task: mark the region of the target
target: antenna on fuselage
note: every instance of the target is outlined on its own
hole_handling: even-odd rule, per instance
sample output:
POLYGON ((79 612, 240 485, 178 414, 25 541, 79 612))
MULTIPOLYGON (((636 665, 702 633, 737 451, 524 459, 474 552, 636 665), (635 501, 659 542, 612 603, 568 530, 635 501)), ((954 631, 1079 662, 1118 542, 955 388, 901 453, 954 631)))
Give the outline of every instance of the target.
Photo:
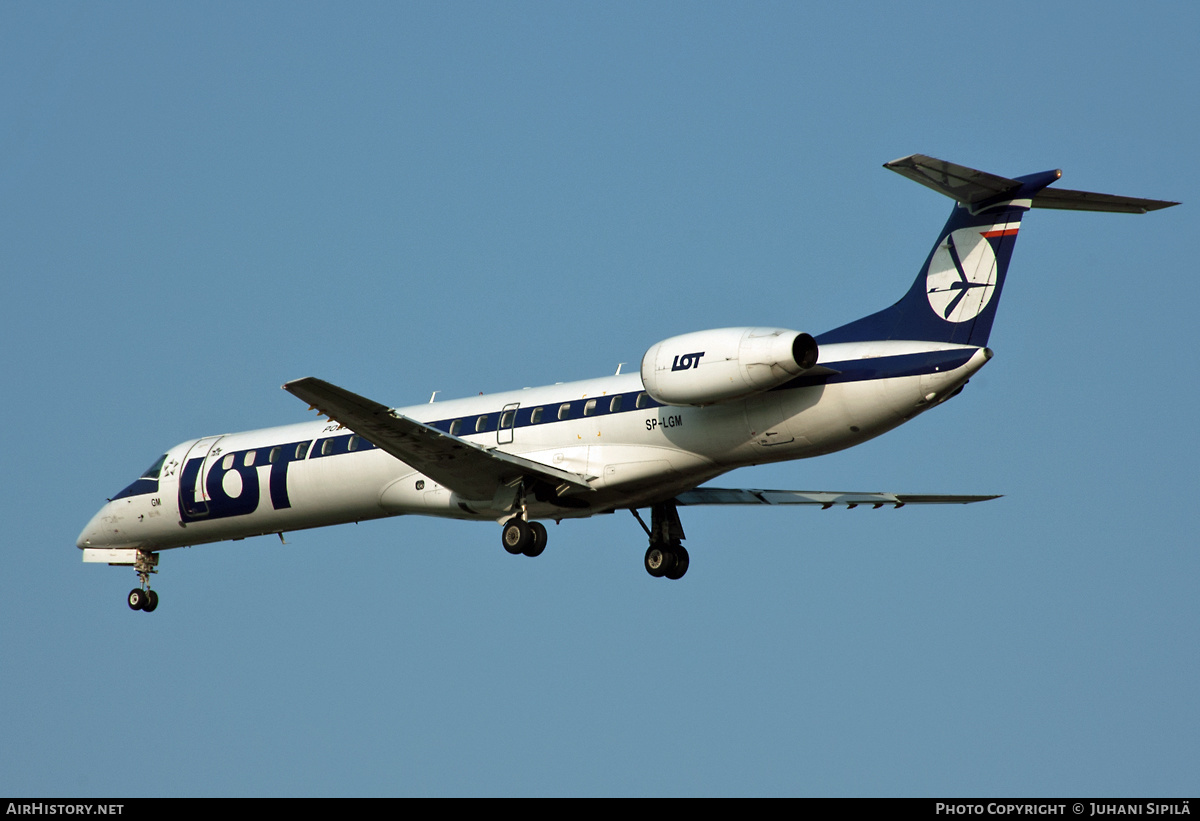
POLYGON ((626 362, 622 362, 618 364, 617 369, 615 375, 620 375, 621 373, 621 369, 625 363, 626 362))
POLYGON ((441 391, 436 390, 432 392, 431 397, 429 401, 430 404, 433 404, 437 393, 441 391))

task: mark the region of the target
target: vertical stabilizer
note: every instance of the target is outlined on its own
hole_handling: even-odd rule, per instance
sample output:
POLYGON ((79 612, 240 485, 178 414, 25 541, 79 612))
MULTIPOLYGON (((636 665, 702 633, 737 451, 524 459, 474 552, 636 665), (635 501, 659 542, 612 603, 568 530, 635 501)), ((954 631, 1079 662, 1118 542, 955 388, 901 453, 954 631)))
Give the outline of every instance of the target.
POLYGON ((816 337, 819 344, 876 340, 923 340, 986 346, 989 337, 1022 218, 1031 207, 1142 213, 1178 203, 1057 189, 1042 191, 1062 176, 1057 170, 1009 179, 922 155, 914 155, 890 162, 883 166, 956 200, 955 207, 909 291, 891 307, 816 337))

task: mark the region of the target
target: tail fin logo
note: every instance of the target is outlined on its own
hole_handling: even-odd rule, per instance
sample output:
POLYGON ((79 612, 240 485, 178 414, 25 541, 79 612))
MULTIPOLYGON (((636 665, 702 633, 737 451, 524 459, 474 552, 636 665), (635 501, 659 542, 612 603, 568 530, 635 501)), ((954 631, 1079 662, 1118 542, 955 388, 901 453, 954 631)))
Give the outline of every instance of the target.
POLYGON ((995 291, 997 271, 997 261, 991 239, 1017 233, 1018 223, 994 225, 982 231, 979 227, 957 229, 947 235, 931 257, 927 272, 927 298, 932 309, 944 320, 954 323, 966 322, 979 315, 989 303, 995 291))

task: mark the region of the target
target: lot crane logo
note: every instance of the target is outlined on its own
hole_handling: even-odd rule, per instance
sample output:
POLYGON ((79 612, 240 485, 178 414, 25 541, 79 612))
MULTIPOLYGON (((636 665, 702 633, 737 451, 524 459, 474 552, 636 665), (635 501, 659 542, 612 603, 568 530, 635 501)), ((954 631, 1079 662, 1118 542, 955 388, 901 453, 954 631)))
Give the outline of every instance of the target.
POLYGON ((927 273, 927 296, 932 309, 946 321, 958 323, 973 319, 987 306, 995 291, 997 262, 991 239, 1017 233, 1017 224, 995 226, 991 229, 982 231, 976 227, 955 230, 944 238, 932 256, 927 273))

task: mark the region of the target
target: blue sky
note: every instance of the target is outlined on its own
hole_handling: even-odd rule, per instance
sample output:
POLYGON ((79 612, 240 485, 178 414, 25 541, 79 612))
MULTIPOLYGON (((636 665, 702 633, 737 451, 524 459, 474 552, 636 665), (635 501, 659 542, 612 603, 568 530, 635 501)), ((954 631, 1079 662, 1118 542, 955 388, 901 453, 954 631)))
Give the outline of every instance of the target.
POLYGON ((195 3, 10 3, 0 8, 1 336, 8 434, 0 485, 7 528, 0 592, 0 793, 34 795, 1170 795, 1195 793, 1200 766, 1196 492, 1195 264, 1199 12, 1192 3, 930 4, 195 3), (608 374, 666 336, 715 326, 772 325, 818 333, 888 305, 907 289, 949 210, 949 201, 879 167, 916 151, 1009 176, 1062 167, 1064 187, 1184 201, 1184 206, 1144 217, 1036 211, 1025 221, 991 342, 997 355, 956 401, 851 452, 731 474, 726 486, 1006 494, 987 505, 891 511, 687 509, 691 571, 676 585, 651 580, 640 566, 646 538, 628 514, 551 526, 549 549, 535 562, 504 554, 496 527, 407 518, 164 553, 155 583, 163 602, 153 617, 127 610, 132 570, 82 564, 73 540, 97 507, 177 441, 309 419, 281 383, 312 374, 394 405, 608 374))

